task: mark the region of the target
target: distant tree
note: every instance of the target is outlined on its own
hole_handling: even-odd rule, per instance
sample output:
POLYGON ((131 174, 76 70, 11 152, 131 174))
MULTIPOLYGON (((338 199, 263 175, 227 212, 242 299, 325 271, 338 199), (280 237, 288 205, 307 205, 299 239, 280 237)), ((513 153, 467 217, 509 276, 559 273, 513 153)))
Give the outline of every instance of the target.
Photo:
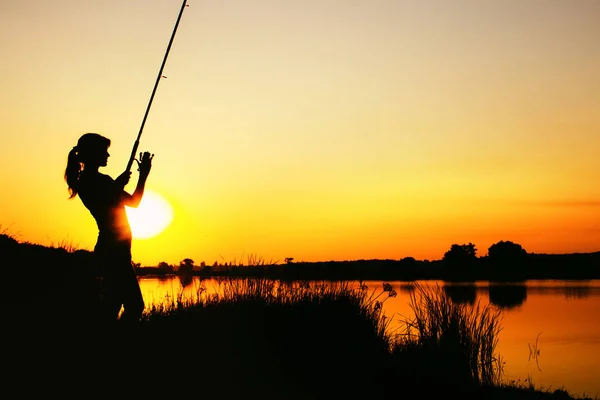
POLYGON ((500 241, 490 246, 488 250, 488 256, 490 260, 495 261, 503 262, 522 261, 525 257, 527 255, 527 251, 520 245, 509 241, 500 241))
POLYGON ((443 261, 450 264, 462 266, 469 266, 473 264, 477 258, 476 254, 477 250, 474 244, 469 243, 460 245, 458 244, 453 244, 450 249, 445 253, 443 257, 443 261))
POLYGON ((178 271, 181 273, 188 273, 192 272, 194 266, 194 262, 193 260, 189 258, 185 258, 185 259, 181 261, 179 267, 178 271))
POLYGON ((294 259, 293 257, 288 257, 286 258, 285 259, 285 263, 288 264, 292 263, 294 259))
POLYGON ((524 267, 528 252, 520 245, 509 241, 501 241, 489 247, 487 257, 491 267, 498 273, 504 274, 509 273, 515 273, 524 272, 524 267))
POLYGON ((160 272, 168 273, 172 273, 174 270, 174 266, 167 263, 167 262, 162 261, 158 263, 157 267, 160 272))
POLYGON ((185 258, 184 260, 180 261, 180 266, 193 266, 195 261, 189 258, 185 258))
POLYGON ((416 265, 417 263, 416 259, 414 257, 408 256, 410 257, 405 257, 399 260, 399 265, 406 267, 412 267, 416 265))

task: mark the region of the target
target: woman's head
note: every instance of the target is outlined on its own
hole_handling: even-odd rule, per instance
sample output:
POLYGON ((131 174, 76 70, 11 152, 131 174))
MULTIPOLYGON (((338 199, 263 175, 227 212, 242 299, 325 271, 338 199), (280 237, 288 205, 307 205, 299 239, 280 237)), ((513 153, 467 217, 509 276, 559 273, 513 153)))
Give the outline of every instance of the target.
POLYGON ((96 164, 100 166, 106 165, 106 158, 109 156, 107 150, 111 143, 110 139, 96 133, 86 133, 80 137, 74 149, 77 155, 78 161, 83 164, 96 164))
POLYGON ((108 150, 111 143, 110 139, 96 133, 86 133, 79 138, 76 146, 73 147, 69 153, 68 158, 67 166, 65 171, 64 178, 67 183, 71 199, 77 195, 77 185, 81 171, 87 167, 95 167, 106 166, 109 155, 108 150))

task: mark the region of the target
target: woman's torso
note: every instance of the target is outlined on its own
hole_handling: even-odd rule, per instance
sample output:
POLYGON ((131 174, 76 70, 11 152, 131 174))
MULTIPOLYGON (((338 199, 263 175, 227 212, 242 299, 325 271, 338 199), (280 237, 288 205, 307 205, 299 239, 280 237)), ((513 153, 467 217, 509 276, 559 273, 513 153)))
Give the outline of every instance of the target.
POLYGON ((90 212, 96 221, 98 229, 98 245, 106 246, 127 244, 130 245, 132 236, 123 200, 124 191, 115 182, 110 176, 97 172, 86 173, 83 170, 79 182, 78 193, 83 203, 90 212))

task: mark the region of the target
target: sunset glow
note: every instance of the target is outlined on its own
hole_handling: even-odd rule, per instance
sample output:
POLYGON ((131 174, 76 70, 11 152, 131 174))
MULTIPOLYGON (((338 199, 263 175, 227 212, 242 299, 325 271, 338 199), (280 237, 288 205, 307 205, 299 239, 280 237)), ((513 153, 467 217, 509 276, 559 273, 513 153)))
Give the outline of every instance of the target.
POLYGON ((174 217, 174 213, 173 209, 166 199, 157 193, 152 191, 146 191, 142 200, 137 208, 126 208, 128 219, 131 226, 132 232, 134 239, 146 239, 151 238, 161 233, 172 221, 174 217))
MULTIPOLYGON (((360 2, 343 0, 307 1, 190 1, 182 18, 138 148, 156 154, 146 188, 167 198, 177 218, 148 235, 139 227, 132 248, 134 260, 148 266, 190 258, 198 263, 239 259, 245 254, 256 254, 266 260, 281 261, 288 257, 305 261, 403 258, 440 259, 453 243, 475 243, 481 256, 498 240, 513 240, 532 253, 592 252, 600 250, 600 23, 600 2, 551 0, 453 1, 437 0, 360 2)), ((67 241, 90 250, 98 236, 95 222, 78 198, 70 200, 62 177, 69 152, 83 132, 99 132, 112 140, 108 165, 100 170, 114 178, 124 171, 180 7, 177 1, 117 1, 35 0, 2 2, 0 13, 2 95, 0 99, 0 225, 29 241, 44 244, 67 241)), ((138 177, 134 170, 129 191, 138 177)))

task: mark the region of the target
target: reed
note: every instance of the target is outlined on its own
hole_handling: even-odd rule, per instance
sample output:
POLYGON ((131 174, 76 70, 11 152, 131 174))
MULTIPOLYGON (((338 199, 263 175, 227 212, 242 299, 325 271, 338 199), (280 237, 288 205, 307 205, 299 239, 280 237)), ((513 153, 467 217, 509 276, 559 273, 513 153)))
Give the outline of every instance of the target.
MULTIPOLYGON (((164 383, 170 390, 188 394, 191 385, 206 395, 214 393, 214 398, 292 398, 302 399, 315 398, 372 398, 406 391, 420 394, 420 398, 442 398, 463 393, 470 387, 484 398, 494 390, 535 399, 540 392, 499 384, 498 356, 494 354, 500 325, 500 313, 492 308, 453 303, 441 288, 426 288, 417 284, 409 299, 415 318, 399 322, 406 327, 402 334, 394 334, 388 317, 383 313, 383 303, 397 294, 388 283, 379 290, 371 291, 362 283, 355 289, 347 282, 290 282, 255 278, 233 279, 223 278, 218 281, 219 289, 211 295, 201 283, 194 296, 186 298, 180 293, 172 302, 152 305, 138 326, 105 329, 57 331, 51 337, 48 330, 36 339, 34 350, 29 341, 17 346, 17 338, 12 342, 16 360, 22 359, 24 348, 37 355, 45 352, 43 359, 68 361, 74 374, 82 371, 95 378, 113 374, 103 366, 119 364, 139 386, 154 390, 164 383), (174 387, 171 377, 177 378, 174 387)), ((56 370, 63 378, 64 370, 56 370)))
POLYGON ((267 380, 307 395, 339 390, 349 394, 353 390, 377 390, 380 372, 387 366, 390 345, 383 322, 381 302, 391 293, 380 294, 378 298, 368 295, 368 290, 353 289, 348 282, 290 282, 255 278, 233 279, 222 278, 213 294, 201 286, 188 299, 180 295, 176 301, 152 305, 144 316, 137 338, 147 341, 139 346, 148 347, 166 337, 180 337, 189 346, 202 348, 202 356, 213 363, 213 367, 201 370, 206 374, 224 368, 244 371, 241 379, 249 380, 248 374, 253 377, 252 382, 267 380), (350 388, 347 382, 352 382, 356 387, 350 388))
POLYGON ((404 330, 398 337, 397 346, 402 350, 417 349, 424 359, 429 359, 428 370, 439 375, 450 383, 496 386, 501 383, 503 371, 501 358, 496 352, 498 335, 501 330, 501 311, 489 305, 483 306, 478 302, 472 305, 453 302, 447 294, 438 287, 425 287, 417 283, 414 290, 410 295, 409 303, 415 317, 403 320, 404 330))
MULTIPOLYGON (((455 386, 498 386, 502 379, 501 357, 495 353, 501 321, 500 311, 489 306, 483 307, 478 303, 473 305, 454 303, 441 288, 415 285, 416 290, 411 292, 409 302, 415 318, 398 322, 403 328, 398 335, 392 328, 392 319, 383 313, 383 302, 397 294, 388 283, 379 290, 371 291, 361 282, 358 289, 352 288, 349 282, 288 282, 258 278, 222 278, 217 281, 219 288, 210 296, 205 288, 199 287, 194 298, 185 299, 180 296, 172 303, 153 306, 145 316, 145 322, 152 326, 164 319, 172 329, 179 320, 189 325, 203 324, 203 334, 218 337, 219 331, 238 332, 243 331, 252 337, 252 343, 271 348, 268 353, 277 358, 292 354, 298 364, 310 369, 326 360, 336 360, 335 365, 351 365, 362 374, 380 373, 397 380, 409 382, 417 377, 424 382, 441 382, 455 386), (215 330, 212 335, 207 332, 211 329, 215 330)), ((233 335, 231 340, 240 340, 233 335)))

